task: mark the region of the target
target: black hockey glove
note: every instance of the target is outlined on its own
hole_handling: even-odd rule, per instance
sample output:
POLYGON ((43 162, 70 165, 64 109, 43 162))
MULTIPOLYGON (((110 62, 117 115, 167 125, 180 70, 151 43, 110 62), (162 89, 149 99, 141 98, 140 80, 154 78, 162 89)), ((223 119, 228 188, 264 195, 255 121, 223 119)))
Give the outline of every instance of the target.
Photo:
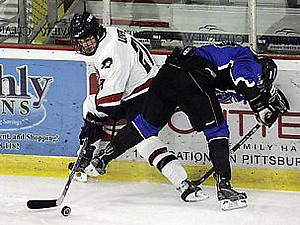
POLYGON ((83 169, 87 166, 88 166, 93 156, 93 153, 98 146, 101 140, 103 129, 104 123, 107 118, 108 117, 101 118, 97 117, 90 113, 89 112, 84 120, 84 125, 81 129, 81 132, 79 136, 80 144, 81 146, 83 143, 83 139, 88 136, 88 146, 84 154, 80 164, 80 168, 83 169))
POLYGON ((269 127, 273 126, 272 125, 277 119, 279 113, 283 113, 282 114, 286 112, 290 109, 288 101, 282 91, 281 91, 277 88, 273 86, 270 87, 272 88, 261 91, 261 94, 254 98, 250 100, 249 101, 250 106, 254 113, 258 122, 269 127))

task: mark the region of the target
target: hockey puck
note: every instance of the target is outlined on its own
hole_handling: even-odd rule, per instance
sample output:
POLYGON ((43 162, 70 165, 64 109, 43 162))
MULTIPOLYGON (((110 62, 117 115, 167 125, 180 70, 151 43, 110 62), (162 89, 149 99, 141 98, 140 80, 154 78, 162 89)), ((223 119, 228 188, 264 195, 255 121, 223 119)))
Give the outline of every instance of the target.
POLYGON ((64 206, 61 210, 61 214, 66 217, 70 215, 71 211, 71 208, 68 206, 64 206))

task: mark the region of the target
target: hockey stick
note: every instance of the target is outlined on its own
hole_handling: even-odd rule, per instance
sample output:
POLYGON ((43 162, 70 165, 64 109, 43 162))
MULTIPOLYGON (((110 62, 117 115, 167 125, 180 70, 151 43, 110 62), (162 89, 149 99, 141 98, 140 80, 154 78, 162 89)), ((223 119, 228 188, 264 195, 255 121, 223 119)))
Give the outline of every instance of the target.
MULTIPOLYGON (((242 144, 243 144, 259 129, 261 125, 258 123, 240 140, 231 150, 230 149, 231 153, 235 153, 239 148, 242 144)), ((202 177, 197 180, 194 181, 195 184, 198 185, 202 184, 214 171, 214 167, 213 166, 210 170, 205 173, 202 177)))
POLYGON ((110 141, 111 143, 115 135, 116 129, 116 124, 117 120, 115 119, 114 118, 113 125, 112 132, 111 135, 111 139, 110 141))
POLYGON ((83 155, 88 145, 88 138, 85 138, 82 146, 77 157, 71 172, 69 175, 68 179, 60 196, 58 199, 46 200, 29 200, 27 203, 28 208, 31 209, 41 209, 54 207, 59 206, 62 204, 65 197, 69 189, 71 183, 75 174, 76 169, 78 168, 83 155))

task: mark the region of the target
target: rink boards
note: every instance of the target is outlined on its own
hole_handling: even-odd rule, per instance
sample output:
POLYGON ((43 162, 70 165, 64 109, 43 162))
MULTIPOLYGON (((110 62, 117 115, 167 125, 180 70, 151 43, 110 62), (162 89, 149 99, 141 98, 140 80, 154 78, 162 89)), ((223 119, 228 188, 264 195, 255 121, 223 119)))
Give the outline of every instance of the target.
MULTIPOLYGON (((23 49, 1 48, 2 57, 0 62, 1 82, 0 98, 1 102, 0 139, 0 174, 34 176, 67 177, 67 163, 74 159, 78 146, 78 135, 80 131, 82 114, 81 109, 82 103, 86 95, 95 91, 94 72, 88 58, 76 54, 72 51, 42 49, 23 49)), ((289 60, 276 59, 279 69, 279 74, 275 84, 286 93, 291 104, 291 112, 281 116, 271 129, 263 127, 254 134, 252 138, 242 145, 236 153, 231 156, 231 161, 233 168, 233 185, 242 187, 293 190, 300 191, 300 182, 298 178, 300 171, 300 147, 299 143, 300 135, 300 110, 298 98, 300 85, 299 70, 300 59, 289 60)), ((201 176, 211 165, 205 140, 203 134, 194 132, 191 127, 185 115, 177 108, 168 124, 160 134, 161 139, 169 145, 169 150, 173 152, 186 168, 190 177, 195 179, 201 176)), ((124 154, 121 158, 110 165, 107 174, 100 179, 108 180, 166 182, 162 175, 146 163, 133 148, 124 154)), ((230 137, 231 147, 237 142, 257 123, 247 104, 243 103, 232 105, 222 105, 225 118, 227 119, 231 133, 230 137)), ((165 60, 165 55, 153 55, 159 66, 165 60)), ((205 184, 212 185, 214 181, 210 179, 205 184)), ((109 140, 109 132, 104 139, 109 140)), ((112 129, 108 123, 107 130, 112 129)))

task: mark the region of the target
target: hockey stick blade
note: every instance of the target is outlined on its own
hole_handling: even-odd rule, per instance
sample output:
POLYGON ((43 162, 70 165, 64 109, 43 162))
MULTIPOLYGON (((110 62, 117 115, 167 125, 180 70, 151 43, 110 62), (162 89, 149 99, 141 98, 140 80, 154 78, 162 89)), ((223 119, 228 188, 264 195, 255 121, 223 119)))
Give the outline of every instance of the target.
POLYGON ((29 200, 27 203, 27 207, 30 209, 36 209, 49 208, 59 206, 56 204, 57 200, 29 200))
POLYGON ((40 209, 56 207, 61 205, 69 189, 71 183, 74 177, 76 169, 79 167, 81 159, 88 145, 88 138, 85 138, 82 146, 72 169, 71 174, 70 174, 62 192, 59 198, 58 199, 46 200, 29 200, 27 203, 27 207, 30 209, 40 209))
MULTIPOLYGON (((261 126, 258 122, 238 143, 234 146, 233 147, 230 151, 232 152, 230 153, 235 153, 248 139, 252 137, 252 136, 261 126)), ((196 185, 199 185, 203 183, 214 171, 214 167, 213 167, 208 171, 203 175, 203 176, 198 179, 192 182, 196 185)))

